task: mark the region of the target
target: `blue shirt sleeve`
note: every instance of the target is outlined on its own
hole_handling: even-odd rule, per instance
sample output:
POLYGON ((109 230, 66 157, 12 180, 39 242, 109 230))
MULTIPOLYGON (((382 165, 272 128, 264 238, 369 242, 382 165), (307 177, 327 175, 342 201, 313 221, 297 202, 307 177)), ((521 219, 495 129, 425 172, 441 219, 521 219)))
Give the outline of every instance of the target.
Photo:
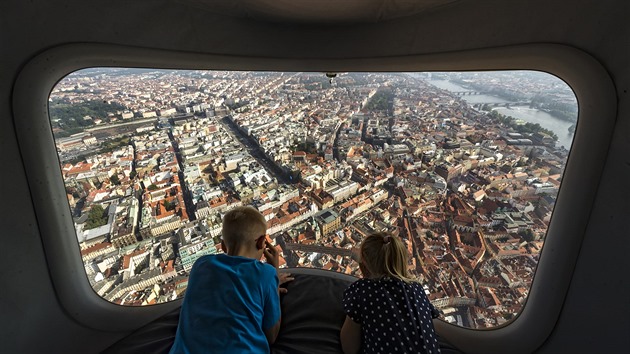
POLYGON ((279 281, 276 270, 269 265, 265 265, 265 276, 263 281, 264 301, 264 313, 262 326, 263 330, 267 330, 273 327, 280 319, 281 312, 279 295, 278 291, 279 281))

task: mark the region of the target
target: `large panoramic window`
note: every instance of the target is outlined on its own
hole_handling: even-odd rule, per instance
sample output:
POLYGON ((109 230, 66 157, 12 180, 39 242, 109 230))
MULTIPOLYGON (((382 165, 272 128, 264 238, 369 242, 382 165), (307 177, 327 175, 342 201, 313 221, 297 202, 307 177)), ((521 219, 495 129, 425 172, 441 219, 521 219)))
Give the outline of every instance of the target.
POLYGON ((221 216, 239 205, 253 205, 268 221, 268 235, 282 250, 281 267, 313 267, 360 276, 359 266, 351 256, 365 235, 384 230, 403 240, 409 251, 409 272, 423 284, 432 303, 442 311, 445 321, 471 328, 487 328, 504 324, 518 315, 527 298, 562 179, 577 120, 576 96, 564 82, 550 74, 528 71, 428 73, 338 73, 333 79, 322 73, 238 72, 105 68, 93 68, 72 73, 58 83, 49 98, 50 120, 86 274, 95 292, 112 303, 137 306, 167 302, 184 296, 191 265, 201 256, 220 252, 221 216))

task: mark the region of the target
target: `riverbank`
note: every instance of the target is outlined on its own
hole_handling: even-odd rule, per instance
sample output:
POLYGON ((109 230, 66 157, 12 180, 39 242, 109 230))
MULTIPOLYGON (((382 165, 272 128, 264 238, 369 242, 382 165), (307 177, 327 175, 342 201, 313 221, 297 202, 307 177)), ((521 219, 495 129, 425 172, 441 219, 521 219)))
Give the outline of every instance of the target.
POLYGON ((569 149, 573 140, 574 133, 569 132, 569 127, 574 124, 573 122, 562 120, 555 117, 543 111, 527 107, 497 107, 492 109, 501 114, 525 121, 531 123, 536 123, 544 128, 554 132, 558 138, 557 145, 569 149))

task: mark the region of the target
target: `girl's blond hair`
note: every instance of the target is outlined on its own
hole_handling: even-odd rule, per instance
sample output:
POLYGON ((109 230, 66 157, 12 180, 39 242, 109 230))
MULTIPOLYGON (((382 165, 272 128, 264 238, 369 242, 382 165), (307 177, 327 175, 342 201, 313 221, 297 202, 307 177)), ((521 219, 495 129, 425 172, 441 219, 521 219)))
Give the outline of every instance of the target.
POLYGON ((376 278, 389 276, 398 278, 406 282, 416 281, 410 277, 407 270, 408 260, 407 251, 403 243, 399 238, 383 232, 370 234, 363 242, 361 246, 361 261, 366 271, 370 274, 364 274, 365 277, 376 278))

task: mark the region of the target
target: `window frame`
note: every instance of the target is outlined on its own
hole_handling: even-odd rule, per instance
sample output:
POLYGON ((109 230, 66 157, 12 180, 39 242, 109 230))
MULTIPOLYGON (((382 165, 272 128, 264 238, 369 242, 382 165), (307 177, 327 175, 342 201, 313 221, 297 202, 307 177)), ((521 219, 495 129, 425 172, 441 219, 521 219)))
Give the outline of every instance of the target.
POLYGON ((436 320, 436 331, 456 346, 468 352, 490 353, 515 352, 532 352, 546 340, 555 326, 570 284, 602 173, 615 123, 617 104, 614 86, 607 72, 594 58, 575 48, 553 44, 532 44, 433 54, 364 58, 322 59, 314 58, 297 59, 215 55, 100 44, 69 44, 50 49, 34 57, 22 70, 16 80, 13 93, 14 124, 51 279, 60 304, 73 319, 85 326, 103 331, 132 331, 182 305, 180 299, 164 304, 141 307, 120 306, 107 301, 94 292, 85 273, 68 204, 48 114, 48 98, 56 83, 72 72, 91 67, 123 67, 169 69, 346 72, 398 72, 532 70, 550 73, 565 81, 573 90, 578 100, 579 117, 563 180, 528 298, 517 318, 502 326, 475 331, 436 320))

